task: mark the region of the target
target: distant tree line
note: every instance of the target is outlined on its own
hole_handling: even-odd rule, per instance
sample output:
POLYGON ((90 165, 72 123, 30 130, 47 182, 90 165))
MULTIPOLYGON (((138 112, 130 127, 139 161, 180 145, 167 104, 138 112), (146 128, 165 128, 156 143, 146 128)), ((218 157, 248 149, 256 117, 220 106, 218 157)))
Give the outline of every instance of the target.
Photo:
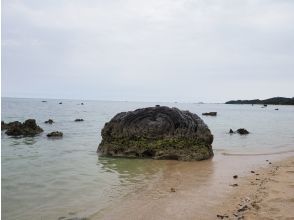
POLYGON ((226 104, 264 104, 281 105, 294 105, 294 97, 290 98, 280 97, 275 97, 271 98, 263 100, 258 99, 248 100, 232 100, 225 103, 226 104))

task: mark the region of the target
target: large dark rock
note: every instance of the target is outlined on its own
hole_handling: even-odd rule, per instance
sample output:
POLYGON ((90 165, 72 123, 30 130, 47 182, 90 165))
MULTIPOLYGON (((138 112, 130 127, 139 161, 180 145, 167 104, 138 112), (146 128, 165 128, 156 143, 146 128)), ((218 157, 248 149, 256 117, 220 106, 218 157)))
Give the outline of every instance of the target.
POLYGON ((7 130, 6 131, 5 133, 10 136, 34 136, 43 132, 43 129, 39 127, 36 123, 35 119, 29 119, 22 123, 18 121, 7 123, 1 122, 1 129, 7 130))
POLYGON ((133 111, 119 113, 106 124, 102 130, 102 140, 97 150, 102 155, 108 156, 129 157, 145 157, 157 159, 197 160, 202 160, 207 159, 213 156, 212 146, 213 136, 207 126, 200 117, 188 111, 182 111, 176 108, 158 106, 140 109, 133 111))

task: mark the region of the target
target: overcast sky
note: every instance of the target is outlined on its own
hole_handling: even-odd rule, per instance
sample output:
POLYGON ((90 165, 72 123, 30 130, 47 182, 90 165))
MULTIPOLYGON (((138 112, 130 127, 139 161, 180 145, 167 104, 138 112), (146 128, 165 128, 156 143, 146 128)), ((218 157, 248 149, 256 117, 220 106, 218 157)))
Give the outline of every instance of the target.
POLYGON ((294 97, 294 0, 288 0, 83 0, 2 0, 2 96, 19 97, 68 98, 85 99, 195 102, 222 102, 233 99, 269 98, 275 96, 294 97))

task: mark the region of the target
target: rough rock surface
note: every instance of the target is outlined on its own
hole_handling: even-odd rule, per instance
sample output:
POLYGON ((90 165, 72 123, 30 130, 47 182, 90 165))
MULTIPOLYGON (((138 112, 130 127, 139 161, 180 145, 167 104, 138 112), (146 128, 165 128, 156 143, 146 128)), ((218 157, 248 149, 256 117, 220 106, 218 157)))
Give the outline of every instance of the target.
POLYGON ((39 127, 36 123, 35 119, 29 119, 22 123, 18 121, 12 122, 6 124, 5 122, 1 122, 1 130, 6 130, 6 132, 5 133, 10 136, 34 136, 43 132, 43 129, 39 127))
POLYGON ((161 106, 138 109, 134 111, 124 112, 118 114, 107 123, 102 130, 102 140, 97 150, 98 153, 105 156, 132 157, 144 157, 158 159, 195 160, 202 160, 207 159, 213 156, 212 146, 213 136, 207 126, 200 117, 188 111, 182 111, 176 108, 172 108, 161 106))
POLYGON ((47 137, 62 137, 63 135, 63 133, 58 131, 54 131, 54 132, 49 133, 48 132, 47 137))

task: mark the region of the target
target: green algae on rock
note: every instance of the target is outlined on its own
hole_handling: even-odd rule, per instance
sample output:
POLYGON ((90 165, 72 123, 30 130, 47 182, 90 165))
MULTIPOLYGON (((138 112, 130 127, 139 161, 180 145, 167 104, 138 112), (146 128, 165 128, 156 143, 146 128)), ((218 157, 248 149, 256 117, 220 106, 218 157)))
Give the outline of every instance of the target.
POLYGON ((134 111, 124 112, 118 114, 107 123, 102 130, 102 140, 97 150, 100 155, 107 156, 138 158, 168 159, 183 160, 202 160, 211 158, 213 154, 212 146, 213 136, 207 126, 200 117, 188 111, 182 111, 176 108, 171 108, 163 106, 158 106, 146 108, 138 109, 134 111))

